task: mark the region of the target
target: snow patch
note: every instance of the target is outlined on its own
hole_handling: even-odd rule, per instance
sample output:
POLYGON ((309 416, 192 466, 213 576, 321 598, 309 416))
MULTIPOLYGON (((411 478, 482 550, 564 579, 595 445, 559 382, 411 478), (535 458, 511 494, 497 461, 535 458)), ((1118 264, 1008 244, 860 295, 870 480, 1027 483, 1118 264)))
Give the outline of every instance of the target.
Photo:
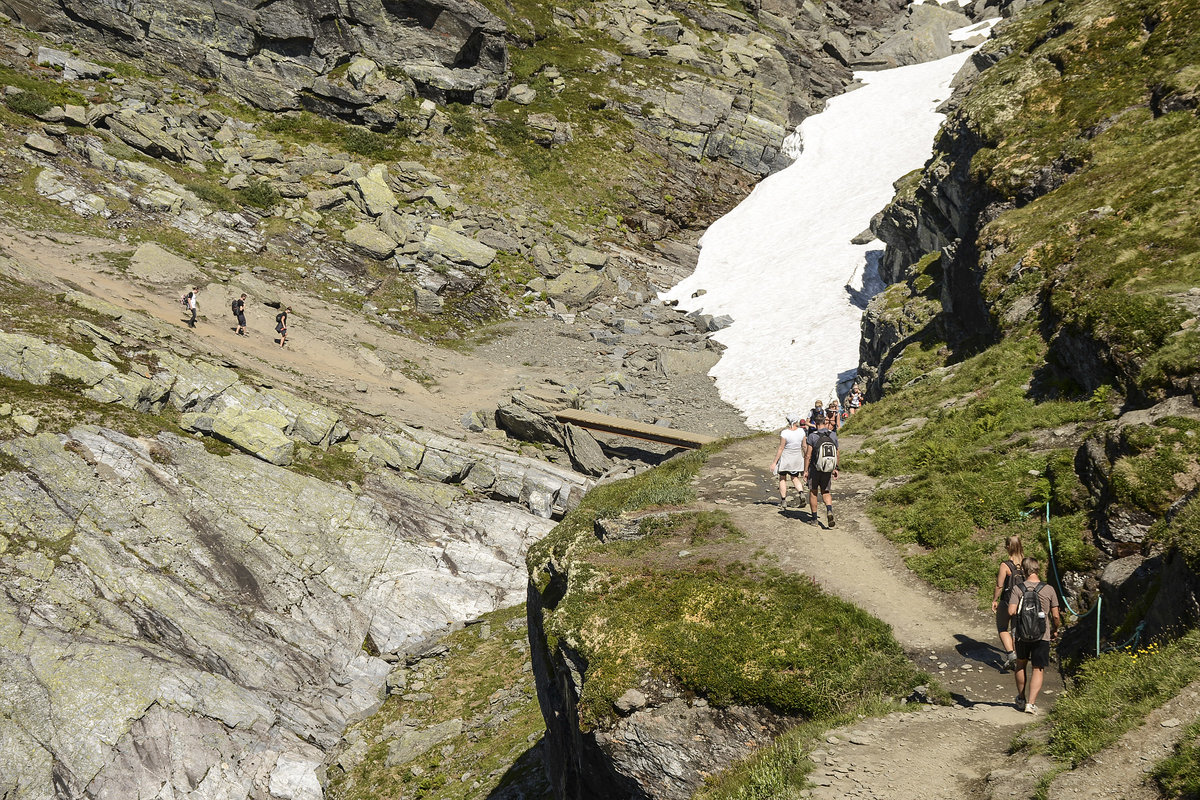
POLYGON ((700 258, 693 274, 662 295, 684 309, 731 315, 734 324, 713 336, 728 348, 711 372, 721 397, 745 413, 749 427, 767 430, 780 426, 787 409, 807 409, 815 398, 829 400, 836 384, 843 393, 857 367, 861 318, 868 299, 883 288, 877 272, 884 245, 877 241, 862 246, 849 243, 894 196, 893 181, 923 165, 932 153, 932 142, 944 116, 934 110, 949 97, 951 80, 970 54, 965 52, 941 60, 884 71, 855 73, 863 87, 831 99, 822 113, 806 119, 789 142, 799 155, 792 165, 760 183, 748 198, 710 227, 701 240, 700 258))

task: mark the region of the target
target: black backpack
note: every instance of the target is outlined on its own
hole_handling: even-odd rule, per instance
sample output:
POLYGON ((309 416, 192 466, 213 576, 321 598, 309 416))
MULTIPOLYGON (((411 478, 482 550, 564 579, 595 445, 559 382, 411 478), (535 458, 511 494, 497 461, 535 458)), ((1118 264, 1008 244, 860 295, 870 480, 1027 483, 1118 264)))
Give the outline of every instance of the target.
POLYGON ((1005 603, 1007 603, 1012 587, 1019 584, 1024 583, 1025 576, 1020 566, 1010 559, 1004 562, 1010 568, 1010 573, 1005 580, 1001 597, 1003 598, 1005 603))
POLYGON ((181 304, 185 309, 189 309, 189 300, 193 297, 193 292, 190 291, 181 297, 181 304))
POLYGON ((1042 610, 1039 595, 1040 589, 1046 584, 1039 582, 1032 588, 1025 584, 1019 601, 1013 630, 1014 638, 1018 641, 1028 643, 1036 642, 1043 639, 1046 629, 1046 616, 1042 610))

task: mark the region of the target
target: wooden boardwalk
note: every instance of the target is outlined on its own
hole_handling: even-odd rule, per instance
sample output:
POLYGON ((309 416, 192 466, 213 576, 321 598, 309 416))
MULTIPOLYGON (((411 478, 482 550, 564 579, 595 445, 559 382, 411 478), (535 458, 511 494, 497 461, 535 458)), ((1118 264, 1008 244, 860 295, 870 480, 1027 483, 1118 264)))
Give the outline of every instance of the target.
POLYGON ((555 412, 555 417, 561 422, 575 425, 582 428, 680 447, 695 449, 709 443, 717 441, 719 437, 688 432, 583 410, 568 409, 555 412))

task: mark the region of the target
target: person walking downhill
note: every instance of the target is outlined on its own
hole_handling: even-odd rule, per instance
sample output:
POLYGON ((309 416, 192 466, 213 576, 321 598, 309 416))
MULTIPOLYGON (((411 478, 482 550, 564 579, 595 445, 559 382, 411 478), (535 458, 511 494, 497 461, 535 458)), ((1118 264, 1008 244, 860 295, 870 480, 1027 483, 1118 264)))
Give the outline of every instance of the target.
POLYGON ((234 300, 232 304, 232 310, 237 323, 236 334, 240 336, 244 336, 246 327, 245 308, 247 294, 243 292, 239 298, 234 300))
POLYGON ((804 470, 804 445, 806 433, 802 428, 802 417, 797 413, 786 414, 787 427, 781 432, 781 440, 770 470, 779 475, 780 512, 787 510, 787 493, 789 478, 794 485, 797 494, 796 505, 802 508, 804 503, 802 477, 804 470))
POLYGON ((805 441, 805 462, 806 468, 804 476, 808 481, 810 493, 811 524, 818 525, 818 494, 825 505, 828 529, 834 527, 835 521, 832 507, 831 484, 833 479, 837 477, 838 451, 837 434, 830 429, 831 421, 830 417, 823 417, 818 420, 817 429, 809 434, 805 441))
POLYGON ((814 406, 809 413, 809 419, 810 427, 813 431, 818 427, 820 420, 824 419, 825 415, 825 411, 823 407, 823 402, 819 399, 814 402, 814 406))
POLYGON ((860 409, 864 402, 864 397, 858 384, 854 384, 849 395, 847 396, 845 404, 849 415, 852 416, 860 409))
POLYGON ((1014 672, 1018 694, 1015 701, 1017 710, 1036 715, 1039 710, 1036 703, 1043 684, 1045 668, 1049 665, 1051 641, 1057 638, 1061 623, 1057 593, 1051 585, 1041 582, 1038 575, 1040 564, 1036 559, 1027 557, 1022 562, 1025 581, 1012 587, 1008 600, 1008 613, 1014 620, 1016 658, 1014 672), (1026 678, 1026 663, 1031 665, 1030 675, 1026 678))
POLYGON ((281 348, 285 346, 287 338, 288 320, 288 315, 291 310, 289 305, 283 309, 276 317, 276 325, 275 330, 280 336, 279 342, 281 348))
POLYGON ((1024 558, 1022 541, 1020 535, 1010 535, 1005 542, 1008 558, 1000 564, 997 576, 992 604, 999 639, 1005 652, 1005 657, 1000 670, 1010 669, 1014 664, 1016 659, 1011 630, 1011 619, 1008 609, 1008 599, 1013 586, 1024 582, 1025 575, 1020 566, 1024 558))

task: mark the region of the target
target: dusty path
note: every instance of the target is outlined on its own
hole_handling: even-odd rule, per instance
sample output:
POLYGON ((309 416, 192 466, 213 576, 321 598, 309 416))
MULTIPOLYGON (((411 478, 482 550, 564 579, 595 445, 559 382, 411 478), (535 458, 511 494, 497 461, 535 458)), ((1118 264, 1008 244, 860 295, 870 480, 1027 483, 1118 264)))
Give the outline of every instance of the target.
MULTIPOLYGON (((859 797, 886 800, 945 800, 985 796, 984 777, 1004 763, 1011 738, 1034 718, 1015 710, 1012 703, 1015 692, 1012 674, 999 672, 1000 655, 990 616, 975 609, 973 599, 936 592, 911 575, 891 545, 874 528, 864 510, 873 482, 863 475, 844 475, 835 485, 836 528, 809 525, 800 511, 779 511, 776 484, 767 470, 775 440, 751 439, 732 446, 709 460, 698 481, 700 498, 728 512, 742 530, 786 571, 808 574, 829 591, 851 601, 891 624, 906 653, 954 694, 956 705, 866 720, 831 734, 825 746, 814 753, 813 798, 859 797)), ((1054 669, 1050 669, 1040 707, 1046 708, 1061 688, 1054 669)))

